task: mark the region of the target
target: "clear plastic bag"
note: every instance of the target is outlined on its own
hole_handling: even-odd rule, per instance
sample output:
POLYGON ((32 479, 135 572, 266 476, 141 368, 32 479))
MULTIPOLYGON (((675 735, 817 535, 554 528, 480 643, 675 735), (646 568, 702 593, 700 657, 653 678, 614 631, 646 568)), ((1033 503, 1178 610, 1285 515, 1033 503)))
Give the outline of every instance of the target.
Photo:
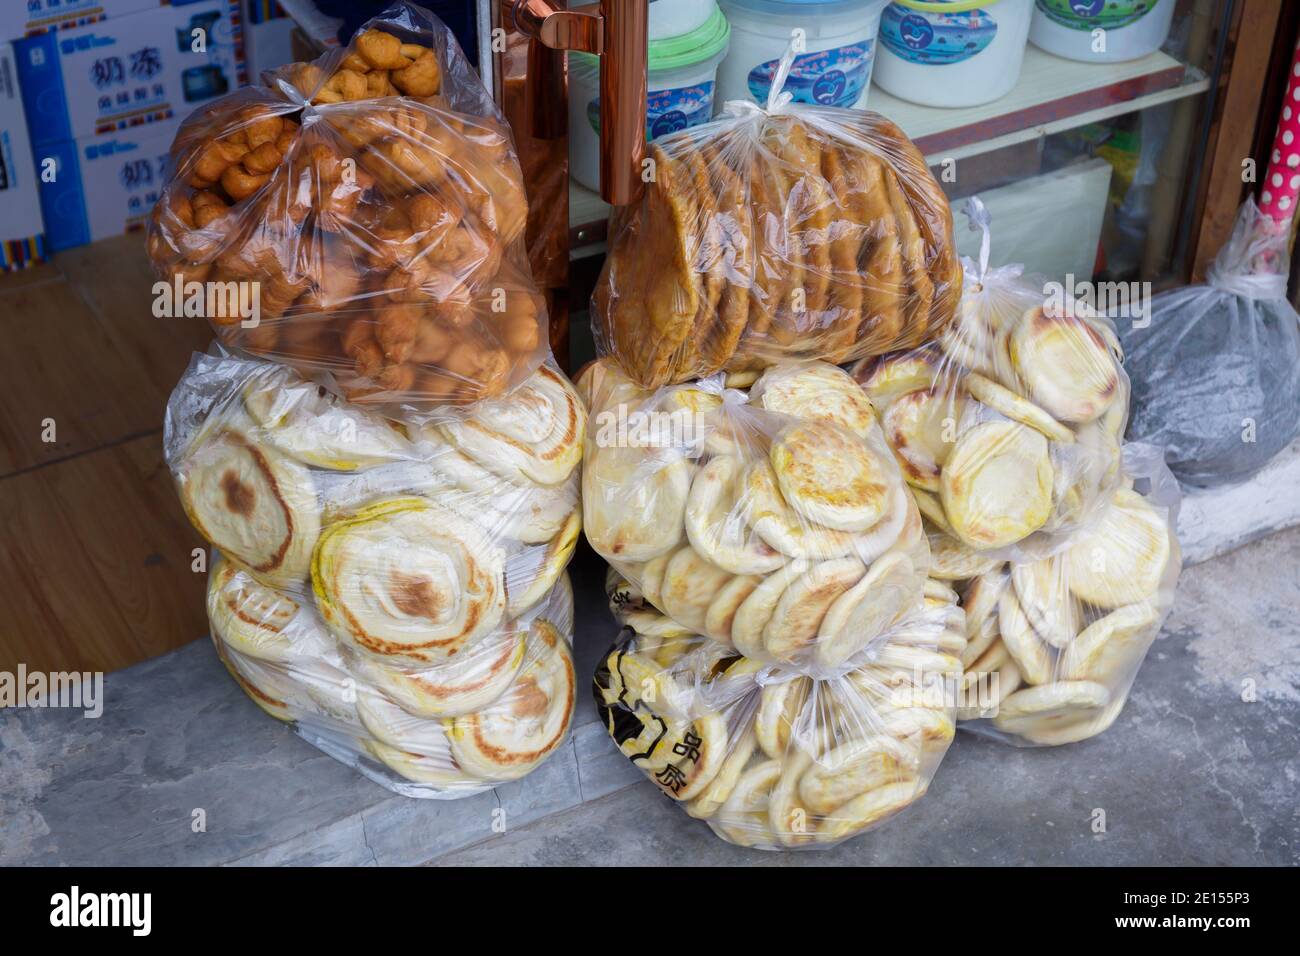
POLYGON ((451 661, 417 668, 394 666, 336 640, 307 594, 274 590, 214 552, 209 584, 208 611, 216 653, 240 687, 266 714, 293 724, 303 738, 396 793, 421 798, 462 798, 528 774, 566 739, 572 714, 575 684, 571 647, 573 628, 572 592, 565 572, 544 598, 451 661))
POLYGON ((1300 426, 1300 317, 1287 299, 1288 231, 1277 231, 1251 200, 1242 206, 1231 238, 1213 263, 1205 284, 1171 290, 1153 298, 1148 324, 1120 323, 1120 334, 1127 351, 1126 366, 1133 384, 1133 410, 1127 433, 1132 440, 1164 446, 1172 472, 1185 484, 1204 488, 1243 480, 1254 474, 1295 437, 1300 426))
POLYGON ((965 670, 958 714, 964 728, 1020 746, 1049 746, 1074 742, 1100 734, 1118 718, 1143 659, 1171 609, 1182 560, 1175 531, 1180 496, 1177 483, 1163 461, 1163 449, 1132 443, 1123 449, 1123 481, 1086 526, 1077 529, 1054 554, 1026 562, 991 560, 965 549, 941 532, 931 530, 932 575, 961 589, 968 642, 960 657, 965 670))
POLYGON ((349 403, 283 366, 223 356, 196 356, 168 402, 164 447, 184 508, 197 529, 222 555, 212 572, 209 613, 219 648, 247 691, 272 713, 297 719, 310 711, 299 707, 320 661, 352 680, 363 733, 352 727, 331 753, 354 763, 360 748, 417 786, 401 792, 455 794, 527 771, 564 737, 572 704, 572 611, 565 571, 580 532, 579 473, 585 412, 574 389, 557 369, 544 364, 506 398, 484 400, 463 414, 436 422, 396 422, 349 403), (445 729, 456 761, 445 767, 416 744, 445 729), (406 721, 417 718, 408 748, 406 721))
POLYGON ((794 663, 812 673, 833 672, 919 601, 930 561, 919 515, 861 389, 843 370, 822 362, 785 362, 770 366, 745 390, 727 387, 721 374, 705 381, 646 391, 629 380, 615 361, 605 357, 579 375, 578 389, 590 403, 583 481, 584 523, 588 541, 609 563, 640 588, 647 601, 693 633, 708 636, 757 661, 794 663))
POLYGON ((1128 383, 1116 334, 1108 321, 1073 301, 1054 301, 1042 281, 1023 276, 1020 266, 987 267, 987 221, 978 205, 975 220, 985 228, 985 246, 979 263, 963 259, 967 275, 956 320, 935 341, 915 350, 862 360, 852 371, 870 399, 923 516, 969 549, 990 556, 1019 560, 1050 551, 1065 536, 1088 521, 1118 483, 1121 441, 1127 416, 1128 383))
POLYGON ((877 826, 923 796, 954 735, 953 687, 962 674, 958 656, 965 644, 963 616, 954 593, 933 581, 927 597, 835 671, 814 679, 797 669, 753 661, 718 643, 691 634, 657 612, 631 584, 611 570, 607 584, 613 612, 625 626, 619 640, 599 666, 595 678, 596 703, 603 722, 619 749, 667 795, 729 843, 766 849, 825 848, 877 826))
POLYGON ((527 378, 548 356, 545 304, 530 275, 524 238, 528 207, 510 131, 447 28, 423 9, 401 3, 365 25, 347 48, 331 50, 313 63, 296 63, 263 75, 263 85, 241 89, 192 115, 180 128, 172 148, 172 175, 149 222, 147 249, 177 314, 206 316, 225 347, 280 362, 333 385, 354 401, 386 406, 395 415, 498 395, 527 378))
POLYGON ((748 102, 728 103, 721 119, 657 140, 650 148, 646 197, 611 222, 610 251, 592 299, 592 316, 599 352, 616 357, 632 380, 648 388, 677 383, 724 371, 752 370, 789 357, 842 362, 922 344, 951 321, 963 279, 953 243, 950 206, 917 149, 895 124, 876 113, 793 103, 782 89, 790 67, 789 54, 778 72, 766 111, 748 102))

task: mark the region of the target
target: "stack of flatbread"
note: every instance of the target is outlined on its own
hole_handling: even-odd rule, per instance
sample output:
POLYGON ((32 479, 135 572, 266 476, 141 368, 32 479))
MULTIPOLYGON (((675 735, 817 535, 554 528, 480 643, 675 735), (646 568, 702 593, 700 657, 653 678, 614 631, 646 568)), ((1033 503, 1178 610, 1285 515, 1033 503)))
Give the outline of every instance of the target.
POLYGON ((953 245, 950 207, 917 149, 894 124, 874 113, 853 113, 831 127, 795 115, 761 116, 700 127, 655 143, 651 150, 650 182, 642 203, 612 222, 611 249, 593 299, 593 319, 603 351, 616 356, 630 377, 645 388, 682 382, 719 372, 760 369, 782 359, 805 358, 841 363, 922 344, 937 335, 953 317, 963 276, 953 245))

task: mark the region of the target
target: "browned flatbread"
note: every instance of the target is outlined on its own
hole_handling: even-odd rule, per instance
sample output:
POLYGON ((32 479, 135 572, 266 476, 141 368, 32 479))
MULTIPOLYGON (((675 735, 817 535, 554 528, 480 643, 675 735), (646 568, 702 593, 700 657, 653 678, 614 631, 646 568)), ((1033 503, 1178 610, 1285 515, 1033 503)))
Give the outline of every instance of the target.
POLYGON ((787 293, 792 277, 792 271, 787 252, 787 232, 785 228, 785 211, 787 191, 783 174, 773 161, 773 154, 765 144, 760 144, 753 152, 749 165, 750 204, 753 213, 755 252, 755 279, 748 323, 739 352, 746 353, 745 341, 760 341, 766 335, 787 293))
POLYGON ((750 289, 754 281, 754 243, 752 214, 746 203, 744 184, 731 163, 741 162, 748 166, 747 151, 738 151, 733 143, 729 150, 713 145, 705 149, 705 159, 715 191, 716 223, 721 236, 717 266, 722 275, 724 284, 714 320, 697 337, 700 360, 699 376, 709 375, 723 368, 733 356, 745 327, 750 307, 750 289))
POLYGON ((904 323, 900 335, 900 341, 889 345, 890 349, 914 346, 924 340, 934 296, 934 285, 928 273, 926 244, 917 225, 915 213, 904 192, 904 188, 893 171, 886 168, 884 175, 885 184, 899 229, 899 237, 909 292, 903 304, 904 323))
POLYGON ((823 174, 838 205, 830 226, 830 252, 833 276, 828 303, 832 324, 825 334, 825 360, 837 364, 849 360, 862 318, 863 285, 859 270, 859 259, 866 231, 863 225, 866 213, 863 191, 864 185, 856 174, 859 168, 848 151, 841 147, 829 146, 822 154, 823 174))
POLYGON ((908 290, 904 269, 898 226, 885 182, 886 169, 882 161, 873 155, 864 153, 860 159, 864 184, 863 197, 865 203, 867 238, 863 248, 861 268, 864 274, 863 319, 854 356, 863 356, 889 351, 903 324, 903 302, 908 290))
POLYGON ((800 251, 803 261, 804 307, 802 311, 792 311, 788 318, 795 337, 788 344, 800 354, 816 356, 822 352, 825 314, 831 281, 830 243, 828 236, 834 201, 821 172, 822 135, 811 134, 802 122, 792 124, 784 143, 787 174, 792 175, 789 206, 793 243, 800 251))
POLYGON ((692 238, 694 205, 689 177, 657 147, 650 147, 657 175, 648 188, 637 213, 628 217, 623 230, 616 235, 593 297, 598 327, 628 375, 645 388, 659 387, 668 381, 680 348, 689 334, 700 303, 702 284, 692 265, 694 246, 692 238))
POLYGON ((691 144, 682 149, 671 161, 687 172, 691 188, 692 210, 690 232, 693 247, 691 261, 701 293, 691 327, 674 361, 669 381, 675 383, 699 377, 703 361, 700 350, 701 342, 710 335, 717 318, 717 309, 725 283, 725 274, 722 263, 722 246, 725 237, 719 222, 709 161, 691 144))
POLYGON ((950 205, 939 184, 929 172, 921 152, 895 123, 878 116, 873 135, 889 141, 898 154, 894 167, 904 174, 919 230, 926 241, 927 266, 935 291, 928 320, 914 344, 933 338, 952 320, 960 298, 963 274, 954 243, 952 217, 950 205), (923 171, 925 175, 906 175, 923 171))

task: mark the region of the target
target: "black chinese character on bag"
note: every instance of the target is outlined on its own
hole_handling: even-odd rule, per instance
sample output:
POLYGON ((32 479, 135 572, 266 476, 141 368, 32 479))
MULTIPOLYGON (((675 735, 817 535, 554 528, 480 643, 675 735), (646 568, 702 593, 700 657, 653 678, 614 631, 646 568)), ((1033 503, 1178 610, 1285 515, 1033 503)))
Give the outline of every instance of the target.
POLYGON ((682 741, 674 745, 673 752, 678 755, 688 758, 694 762, 698 762, 700 755, 699 747, 702 742, 700 737, 687 731, 682 741))
POLYGON ((655 775, 655 779, 663 786, 676 794, 686 782, 686 777, 682 770, 674 765, 668 765, 664 770, 655 775))
POLYGON ((95 60, 90 69, 90 78, 95 86, 102 89, 107 86, 125 81, 125 71, 121 59, 117 57, 107 57, 95 60))
POLYGON ((162 67, 160 50, 156 47, 145 47, 131 54, 131 75, 138 79, 149 79, 161 72, 162 67))

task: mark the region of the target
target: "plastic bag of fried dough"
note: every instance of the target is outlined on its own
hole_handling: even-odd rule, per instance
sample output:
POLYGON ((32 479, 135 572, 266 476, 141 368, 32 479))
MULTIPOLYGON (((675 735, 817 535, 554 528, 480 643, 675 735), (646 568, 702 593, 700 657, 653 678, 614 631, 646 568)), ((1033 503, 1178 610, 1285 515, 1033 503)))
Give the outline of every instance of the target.
POLYGON ((956 319, 935 341, 914 350, 865 359, 852 368, 879 417, 884 434, 926 519, 971 550, 1015 560, 1050 551, 1057 541, 1088 522, 1119 482, 1120 446, 1127 417, 1129 389, 1117 338, 1109 321, 1077 303, 1050 294, 1044 281, 1022 275, 1020 266, 988 267, 986 240, 980 262, 965 259, 966 278, 956 319))
POLYGON ((1086 525, 1075 530, 1052 555, 1024 562, 993 560, 969 551, 939 531, 931 533, 935 577, 947 580, 960 591, 969 642, 960 656, 965 667, 959 713, 967 728, 1018 745, 1059 745, 1092 737, 1106 730, 1120 714, 1141 663, 1171 609, 1181 561, 1175 526, 1180 491, 1158 447, 1131 443, 1123 448, 1123 479, 1086 525))
POLYGON ((400 4, 365 25, 347 47, 263 74, 262 85, 241 89, 192 115, 181 127, 172 146, 172 174, 149 221, 147 246, 156 274, 170 288, 177 312, 207 317, 222 343, 230 349, 278 361, 319 380, 332 380, 353 401, 380 404, 405 417, 432 406, 467 403, 502 393, 527 378, 548 354, 545 307, 530 275, 523 238, 528 206, 509 129, 448 30, 422 8, 400 4))
POLYGON ((655 141, 650 150, 644 199, 612 220, 609 253, 592 299, 592 318, 600 353, 615 356, 633 380, 647 388, 676 383, 719 372, 757 369, 786 358, 818 359, 839 363, 918 345, 932 338, 952 319, 963 274, 953 247, 950 207, 919 151, 894 123, 876 113, 793 103, 781 89, 790 68, 783 61, 766 110, 748 102, 728 103, 720 119, 655 141))
POLYGON ((758 661, 797 664, 812 673, 835 670, 916 603, 922 592, 929 560, 921 519, 863 393, 843 369, 821 362, 784 362, 768 367, 746 390, 727 387, 722 374, 700 382, 646 390, 629 380, 615 361, 604 357, 586 368, 576 383, 590 406, 583 476, 584 528, 593 548, 640 589, 647 601, 693 633, 706 636, 758 661))
POLYGON ((550 365, 541 366, 508 397, 482 400, 470 415, 435 424, 394 421, 347 402, 282 366, 230 357, 196 356, 168 402, 164 445, 184 509, 198 531, 221 553, 210 582, 209 613, 219 648, 245 690, 274 715, 299 720, 340 680, 352 686, 335 754, 375 772, 376 761, 413 786, 401 792, 460 795, 498 780, 512 779, 530 770, 565 737, 572 705, 571 610, 565 571, 580 532, 579 465, 585 412, 570 383, 550 365))
POLYGON ((613 611, 626 628, 597 669, 594 691, 599 714, 617 747, 667 795, 729 843, 766 849, 825 848, 878 825, 923 796, 954 735, 953 687, 962 674, 958 656, 965 643, 963 617, 954 594, 941 585, 838 669, 814 679, 795 668, 753 661, 718 643, 691 634, 655 611, 632 585, 612 571, 607 586, 613 611))

